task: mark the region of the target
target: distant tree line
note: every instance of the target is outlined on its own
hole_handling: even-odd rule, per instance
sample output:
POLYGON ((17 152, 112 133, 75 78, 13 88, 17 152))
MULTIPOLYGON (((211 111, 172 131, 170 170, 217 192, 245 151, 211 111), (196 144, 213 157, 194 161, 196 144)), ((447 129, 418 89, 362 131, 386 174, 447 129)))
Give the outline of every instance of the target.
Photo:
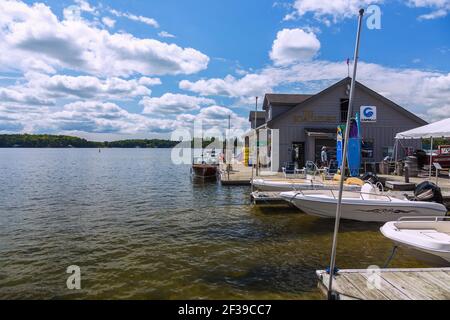
MULTIPOLYGON (((201 145, 205 148, 215 142, 215 138, 195 138, 190 142, 181 145, 179 141, 175 141, 160 139, 133 139, 107 142, 96 142, 77 137, 62 135, 34 134, 0 134, 0 148, 78 148, 173 148, 179 144, 182 147, 189 147, 189 144, 194 148, 194 146, 201 145)), ((219 140, 216 144, 216 148, 225 147, 225 143, 219 140)), ((236 140, 234 144, 236 147, 236 140)))
POLYGON ((76 137, 62 135, 32 134, 5 134, 0 136, 0 148, 12 148, 16 147, 25 148, 101 148, 171 148, 177 145, 180 142, 158 139, 137 139, 108 142, 97 142, 89 141, 85 139, 76 137))

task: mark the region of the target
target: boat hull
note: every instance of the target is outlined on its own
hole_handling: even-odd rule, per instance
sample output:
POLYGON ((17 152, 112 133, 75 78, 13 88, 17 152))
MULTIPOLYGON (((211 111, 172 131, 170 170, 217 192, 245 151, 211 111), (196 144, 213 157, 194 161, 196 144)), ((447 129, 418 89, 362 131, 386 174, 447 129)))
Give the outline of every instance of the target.
POLYGON ((193 175, 196 177, 203 178, 216 178, 218 173, 218 168, 216 165, 212 165, 200 164, 198 165, 193 165, 192 168, 193 175))
MULTIPOLYGON (((343 198, 341 213, 341 219, 369 222, 385 222, 397 220, 403 217, 414 216, 445 216, 446 212, 446 208, 442 205, 436 203, 418 202, 402 201, 400 200, 392 202, 377 200, 369 200, 347 199, 343 198)), ((310 215, 326 218, 335 218, 337 202, 334 198, 323 196, 305 196, 291 192, 286 193, 281 193, 280 196, 293 204, 302 211, 310 215)))
POLYGON ((396 224, 401 222, 389 222, 380 228, 381 233, 387 238, 393 241, 398 246, 405 248, 413 254, 417 258, 426 262, 442 266, 450 266, 450 245, 448 233, 442 233, 442 235, 445 239, 439 237, 439 233, 434 233, 438 235, 438 237, 433 237, 433 228, 432 224, 443 222, 423 222, 424 226, 418 229, 416 226, 410 230, 406 229, 398 229, 396 224))
MULTIPOLYGON (((319 184, 300 182, 279 181, 275 180, 271 180, 255 179, 252 183, 254 188, 260 191, 273 192, 284 192, 296 190, 338 190, 340 185, 336 184, 319 184)), ((357 185, 345 185, 343 190, 350 191, 358 191, 362 188, 357 185)))

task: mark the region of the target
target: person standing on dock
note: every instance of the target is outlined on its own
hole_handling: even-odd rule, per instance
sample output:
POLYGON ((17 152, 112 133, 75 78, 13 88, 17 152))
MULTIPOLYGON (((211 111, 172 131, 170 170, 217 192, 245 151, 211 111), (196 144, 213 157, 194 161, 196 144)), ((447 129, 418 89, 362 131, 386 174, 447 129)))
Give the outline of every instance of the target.
POLYGON ((322 167, 324 167, 328 166, 328 157, 327 150, 326 146, 324 146, 322 147, 321 156, 321 163, 322 167))

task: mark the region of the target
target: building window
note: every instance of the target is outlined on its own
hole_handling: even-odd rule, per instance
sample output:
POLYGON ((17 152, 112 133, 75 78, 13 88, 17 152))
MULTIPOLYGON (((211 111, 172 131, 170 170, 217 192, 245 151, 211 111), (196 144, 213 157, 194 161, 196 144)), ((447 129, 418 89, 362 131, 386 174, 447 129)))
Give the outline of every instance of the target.
POLYGON ((272 108, 273 107, 269 106, 268 117, 267 121, 268 119, 268 121, 272 119, 272 108))
POLYGON ((340 102, 340 119, 341 123, 346 122, 347 120, 348 115, 349 99, 341 99, 340 102))
POLYGON ((364 140, 363 139, 361 148, 362 158, 369 159, 373 159, 374 157, 374 144, 373 140, 364 140))

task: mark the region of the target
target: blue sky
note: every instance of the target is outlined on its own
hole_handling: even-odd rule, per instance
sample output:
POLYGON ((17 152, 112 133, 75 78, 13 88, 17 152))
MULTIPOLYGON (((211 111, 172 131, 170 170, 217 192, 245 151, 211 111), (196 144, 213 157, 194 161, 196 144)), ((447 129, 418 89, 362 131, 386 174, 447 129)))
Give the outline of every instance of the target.
POLYGON ((0 132, 57 133, 72 134, 98 140, 134 137, 168 137, 173 129, 192 126, 194 119, 201 119, 208 128, 222 128, 230 114, 235 128, 246 130, 248 111, 253 108, 254 97, 270 92, 295 93, 315 93, 347 75, 346 58, 352 58, 357 20, 357 8, 376 4, 381 10, 381 30, 370 30, 364 25, 361 47, 359 80, 430 122, 450 115, 450 0, 373 0, 352 0, 342 1, 304 0, 275 1, 271 0, 221 1, 194 0, 112 1, 24 1, 0 0, 0 49, 3 55, 0 59, 0 132))

